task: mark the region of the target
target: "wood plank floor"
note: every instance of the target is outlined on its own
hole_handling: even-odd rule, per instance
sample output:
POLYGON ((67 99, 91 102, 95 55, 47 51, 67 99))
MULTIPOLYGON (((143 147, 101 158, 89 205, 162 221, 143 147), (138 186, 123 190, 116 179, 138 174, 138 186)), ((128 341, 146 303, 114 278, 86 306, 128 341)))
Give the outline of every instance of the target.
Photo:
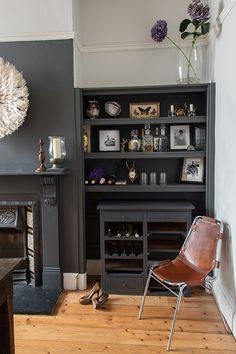
MULTIPOLYGON (((150 354, 166 353, 166 347, 171 320, 175 304, 175 298, 152 296, 147 297, 142 320, 137 320, 138 308, 141 296, 131 296, 111 295, 101 310, 94 309, 92 305, 79 305, 79 298, 87 292, 63 292, 51 316, 14 315, 15 327, 16 354, 62 354, 77 353, 150 354)), ((189 354, 231 354, 236 353, 236 343, 234 337, 226 333, 215 305, 212 296, 204 294, 195 294, 191 297, 185 298, 181 305, 170 352, 189 354)))

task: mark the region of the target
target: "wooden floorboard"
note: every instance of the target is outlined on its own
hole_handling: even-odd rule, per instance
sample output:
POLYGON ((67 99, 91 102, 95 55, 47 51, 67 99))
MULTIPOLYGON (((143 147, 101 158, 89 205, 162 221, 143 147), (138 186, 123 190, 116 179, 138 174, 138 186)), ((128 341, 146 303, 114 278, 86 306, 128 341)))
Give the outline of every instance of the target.
MULTIPOLYGON (((137 317, 141 296, 110 295, 106 303, 98 310, 89 305, 81 305, 78 300, 86 292, 66 292, 62 293, 52 314, 48 316, 44 315, 15 315, 15 332, 16 354, 44 354, 97 353, 148 354, 166 353, 166 346, 175 304, 175 297, 148 296, 145 305, 142 319, 138 321, 137 317)), ((236 343, 234 337, 226 333, 215 305, 212 296, 202 293, 183 299, 173 338, 171 352, 190 354, 231 354, 236 353, 236 343)))

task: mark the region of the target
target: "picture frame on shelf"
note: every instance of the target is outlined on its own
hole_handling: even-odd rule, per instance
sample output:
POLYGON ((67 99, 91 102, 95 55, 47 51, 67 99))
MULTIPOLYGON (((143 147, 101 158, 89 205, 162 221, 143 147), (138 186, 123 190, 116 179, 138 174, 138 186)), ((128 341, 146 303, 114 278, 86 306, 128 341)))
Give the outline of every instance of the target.
POLYGON ((109 151, 120 151, 120 131, 118 130, 99 130, 99 151, 104 151, 102 152, 109 151))
POLYGON ((190 144, 190 126, 188 125, 173 125, 175 126, 170 126, 170 149, 173 150, 187 150, 187 148, 190 144))
POLYGON ((206 127, 204 126, 195 126, 194 129, 194 144, 195 150, 199 151, 203 151, 206 150, 206 127))
POLYGON ((160 116, 160 102, 141 102, 137 103, 130 103, 129 106, 129 117, 132 118, 159 118, 160 116))
POLYGON ((203 183, 204 175, 204 157, 194 157, 192 158, 184 158, 181 175, 180 181, 182 182, 189 183, 203 183))
POLYGON ((83 131, 83 139, 84 153, 90 153, 91 151, 91 126, 85 125, 84 124, 83 131))

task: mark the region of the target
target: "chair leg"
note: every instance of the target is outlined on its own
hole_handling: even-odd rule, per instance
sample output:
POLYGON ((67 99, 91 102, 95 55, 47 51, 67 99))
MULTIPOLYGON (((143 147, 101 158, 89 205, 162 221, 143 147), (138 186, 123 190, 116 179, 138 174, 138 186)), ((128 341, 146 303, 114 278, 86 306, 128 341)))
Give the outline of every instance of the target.
POLYGON ((152 267, 149 272, 149 273, 145 287, 145 288, 142 299, 139 312, 138 317, 138 319, 141 319, 141 315, 142 315, 143 308, 145 301, 149 285, 151 277, 151 274, 153 270, 152 267))
POLYGON ((176 306, 174 314, 172 321, 169 337, 167 347, 167 351, 169 351, 171 345, 172 337, 173 336, 175 323, 180 306, 181 301, 183 293, 183 291, 186 286, 186 283, 179 288, 179 292, 176 304, 176 306))
POLYGON ((210 282, 208 282, 209 286, 210 286, 213 297, 216 304, 216 306, 220 315, 225 329, 228 334, 232 333, 231 332, 230 328, 229 327, 221 310, 219 306, 219 304, 215 294, 214 288, 212 283, 210 282))

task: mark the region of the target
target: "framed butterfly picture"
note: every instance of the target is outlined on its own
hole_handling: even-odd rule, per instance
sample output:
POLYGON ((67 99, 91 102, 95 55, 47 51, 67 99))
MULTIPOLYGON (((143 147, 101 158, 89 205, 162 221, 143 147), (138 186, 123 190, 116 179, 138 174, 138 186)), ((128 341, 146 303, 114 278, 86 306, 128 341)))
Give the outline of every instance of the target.
POLYGON ((132 118, 156 118, 160 117, 160 102, 141 102, 137 103, 130 103, 129 106, 129 117, 132 118))

